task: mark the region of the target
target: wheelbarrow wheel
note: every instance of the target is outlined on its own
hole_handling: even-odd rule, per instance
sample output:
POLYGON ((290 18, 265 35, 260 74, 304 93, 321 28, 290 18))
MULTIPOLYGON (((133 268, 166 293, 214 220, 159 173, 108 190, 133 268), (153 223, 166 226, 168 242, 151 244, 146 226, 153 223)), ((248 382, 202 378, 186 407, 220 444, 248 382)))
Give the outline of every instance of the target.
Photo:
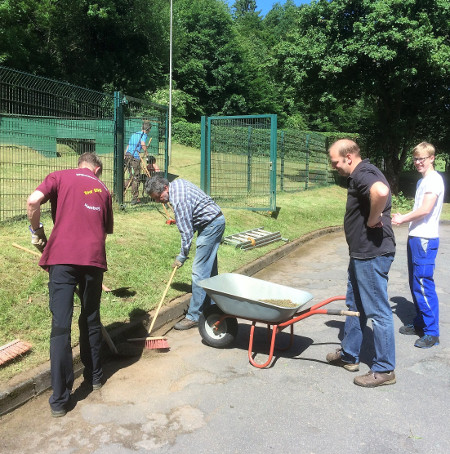
POLYGON ((217 305, 211 305, 205 309, 199 318, 198 329, 203 340, 209 345, 216 348, 224 348, 231 344, 237 336, 238 328, 237 318, 233 317, 224 318, 217 327, 213 325, 225 314, 217 305))

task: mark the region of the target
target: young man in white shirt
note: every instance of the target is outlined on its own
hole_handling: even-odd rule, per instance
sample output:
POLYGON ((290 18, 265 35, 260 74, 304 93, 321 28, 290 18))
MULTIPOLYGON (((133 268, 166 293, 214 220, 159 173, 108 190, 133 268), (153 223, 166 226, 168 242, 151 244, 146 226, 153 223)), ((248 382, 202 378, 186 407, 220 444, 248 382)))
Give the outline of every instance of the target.
POLYGON ((434 168, 435 148, 427 142, 422 142, 414 148, 413 155, 414 165, 422 177, 417 184, 413 211, 404 215, 398 213, 393 216, 392 223, 397 226, 409 221, 408 258, 409 282, 412 296, 417 313, 412 323, 401 327, 399 331, 402 334, 423 336, 415 342, 415 346, 421 348, 428 348, 439 345, 439 304, 433 276, 439 243, 439 220, 442 209, 445 189, 442 177, 434 168))

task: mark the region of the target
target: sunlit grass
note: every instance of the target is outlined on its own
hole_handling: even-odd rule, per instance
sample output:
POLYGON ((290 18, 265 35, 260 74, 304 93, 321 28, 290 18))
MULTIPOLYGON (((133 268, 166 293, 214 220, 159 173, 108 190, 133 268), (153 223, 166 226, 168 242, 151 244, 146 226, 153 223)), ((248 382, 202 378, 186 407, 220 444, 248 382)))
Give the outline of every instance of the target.
MULTIPOLYGON (((105 326, 128 322, 133 315, 151 310, 159 302, 172 270, 170 266, 180 247, 180 236, 176 226, 166 224, 161 205, 150 205, 139 207, 128 206, 124 212, 115 207, 115 221, 114 234, 108 236, 106 244, 109 270, 105 275, 105 284, 112 289, 126 288, 129 292, 128 296, 121 297, 103 293, 102 306, 102 321, 105 326)), ((17 338, 31 342, 33 346, 32 352, 21 360, 0 369, 0 379, 4 382, 19 372, 45 362, 48 358, 49 339, 51 316, 48 307, 48 274, 37 266, 38 257, 12 247, 13 242, 31 249, 28 222, 24 220, 0 224, 0 277, 2 284, 0 288, 0 346, 17 338)), ((227 223, 225 236, 260 227, 273 232, 279 231, 282 237, 293 240, 305 234, 326 226, 342 225, 346 199, 346 190, 337 186, 330 186, 296 193, 278 192, 277 197, 278 214, 223 208, 227 223)), ((198 185, 200 181, 200 151, 174 144, 170 172, 198 185)), ((224 244, 219 249, 219 272, 231 272, 285 243, 280 241, 261 248, 245 251, 224 244)), ((190 291, 191 259, 178 271, 166 297, 167 302, 190 291)), ((75 307, 71 344, 76 345, 78 341, 77 318, 80 310, 75 307)), ((46 215, 43 220, 47 234, 51 234, 52 222, 46 215)), ((450 207, 446 203, 442 218, 450 220, 450 207)))

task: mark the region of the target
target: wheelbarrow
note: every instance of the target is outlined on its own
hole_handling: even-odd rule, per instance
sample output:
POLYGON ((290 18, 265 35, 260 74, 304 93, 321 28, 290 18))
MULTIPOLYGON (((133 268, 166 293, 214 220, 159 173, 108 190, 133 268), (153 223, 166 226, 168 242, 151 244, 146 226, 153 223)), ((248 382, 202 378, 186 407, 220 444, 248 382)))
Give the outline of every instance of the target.
POLYGON ((345 300, 345 296, 337 296, 329 298, 316 304, 305 310, 299 310, 314 297, 309 292, 235 273, 224 273, 201 281, 197 284, 203 288, 214 303, 205 308, 199 319, 199 332, 205 343, 213 347, 222 348, 229 346, 237 336, 238 328, 237 318, 245 319, 252 323, 249 336, 248 357, 251 364, 258 368, 265 368, 272 362, 277 334, 286 328, 290 326, 290 339, 289 344, 286 348, 277 350, 287 350, 292 346, 294 332, 293 327, 294 323, 316 314, 359 316, 358 312, 336 309, 320 309, 324 306, 334 301, 345 300), (253 356, 253 343, 256 323, 262 323, 267 325, 270 342, 269 355, 266 362, 260 364, 255 361, 253 356))

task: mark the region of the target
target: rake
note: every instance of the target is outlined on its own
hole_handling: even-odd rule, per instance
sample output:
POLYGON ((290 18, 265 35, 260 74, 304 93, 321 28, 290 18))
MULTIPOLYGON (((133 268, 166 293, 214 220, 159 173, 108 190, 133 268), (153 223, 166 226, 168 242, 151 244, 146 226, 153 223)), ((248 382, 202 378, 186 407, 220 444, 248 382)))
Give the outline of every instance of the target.
POLYGON ((151 333, 160 310, 163 302, 167 293, 176 271, 178 267, 174 267, 166 287, 164 291, 161 299, 159 303, 149 329, 147 337, 137 338, 132 338, 127 341, 145 341, 145 348, 149 349, 168 350, 170 348, 166 338, 162 337, 151 337, 150 334, 151 333))

